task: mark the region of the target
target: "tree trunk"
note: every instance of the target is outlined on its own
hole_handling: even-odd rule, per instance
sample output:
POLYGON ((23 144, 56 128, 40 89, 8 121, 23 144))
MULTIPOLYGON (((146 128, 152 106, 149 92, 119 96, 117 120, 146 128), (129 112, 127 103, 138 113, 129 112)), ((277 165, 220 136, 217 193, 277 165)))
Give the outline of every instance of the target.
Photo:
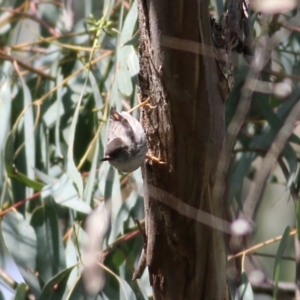
POLYGON ((216 169, 225 132, 224 113, 224 102, 221 97, 219 73, 211 45, 210 21, 207 0, 197 1, 138 0, 140 32, 140 66, 139 83, 143 101, 149 97, 153 109, 143 109, 142 121, 147 133, 150 154, 161 159, 167 164, 148 162, 143 170, 145 195, 146 231, 147 241, 145 249, 147 265, 155 299, 229 299, 226 278, 226 255, 224 238, 221 232, 186 217, 161 202, 161 197, 173 196, 196 209, 200 209, 218 217, 222 217, 223 204, 212 198, 216 169))

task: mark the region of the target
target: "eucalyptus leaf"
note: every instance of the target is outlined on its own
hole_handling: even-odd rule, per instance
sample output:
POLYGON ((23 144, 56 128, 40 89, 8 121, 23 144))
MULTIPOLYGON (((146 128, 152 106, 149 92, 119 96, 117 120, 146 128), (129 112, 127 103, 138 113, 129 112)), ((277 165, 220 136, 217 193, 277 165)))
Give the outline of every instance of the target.
MULTIPOLYGON (((1 75, 4 75, 11 67, 11 63, 6 61, 2 67, 4 72, 0 75, 0 82, 2 82, 2 84, 0 84, 0 118, 1 122, 0 133, 0 145, 4 145, 9 131, 11 118, 11 108, 12 104, 11 97, 11 91, 12 93, 10 86, 11 82, 9 77, 5 77, 1 75)), ((2 159, 0 161, 0 188, 2 185, 3 179, 4 163, 2 159)), ((3 152, 4 148, 0 146, 0 156, 2 157, 4 153, 3 152)))
POLYGON ((36 269, 37 245, 37 238, 35 233, 33 229, 20 213, 16 212, 10 212, 3 217, 2 226, 2 233, 5 244, 9 252, 12 256, 19 269, 19 270, 25 281, 29 285, 31 289, 34 293, 39 293, 40 288, 38 280, 33 271, 37 270, 36 269))
POLYGON ((15 295, 14 300, 26 300, 27 298, 27 288, 26 284, 22 283, 20 284, 18 284, 15 295))
POLYGON ((71 267, 74 266, 73 270, 72 270, 68 280, 67 287, 69 291, 74 290, 74 286, 77 284, 78 278, 82 271, 83 267, 79 264, 78 263, 78 256, 80 252, 80 250, 75 247, 74 242, 70 239, 68 239, 65 252, 66 256, 66 263, 67 267, 71 267))
POLYGON ((35 132, 34 123, 34 116, 32 102, 32 96, 27 85, 21 76, 22 91, 23 89, 24 99, 24 125, 23 123, 24 129, 24 135, 26 166, 26 175, 29 179, 33 180, 34 176, 34 172, 33 169, 35 165, 35 147, 34 130, 35 132))
MULTIPOLYGON (((117 57, 117 65, 118 67, 116 80, 117 80, 119 91, 124 95, 129 96, 133 93, 133 88, 130 75, 128 68, 127 61, 131 51, 132 46, 123 46, 118 50, 117 57)), ((121 45, 122 45, 132 37, 136 20, 137 22, 137 5, 134 1, 133 4, 125 20, 124 25, 122 29, 120 37, 120 41, 121 45)), ((132 65, 130 69, 135 69, 132 65)))
POLYGON ((83 201, 78 195, 77 189, 75 188, 71 179, 65 174, 63 174, 56 183, 48 185, 44 187, 41 194, 43 198, 47 197, 47 196, 51 195, 56 202, 57 203, 83 213, 88 214, 91 210, 90 206, 83 201))
POLYGON ((290 236, 291 229, 288 225, 284 231, 284 232, 280 241, 279 246, 276 252, 273 269, 273 279, 275 279, 277 269, 282 260, 282 257, 286 248, 288 241, 289 236, 290 236))
POLYGON ((244 299, 250 300, 254 300, 255 299, 253 291, 250 283, 245 272, 243 272, 241 276, 242 280, 242 282, 237 291, 235 296, 235 300, 244 299))
POLYGON ((66 269, 59 273, 48 281, 44 287, 40 296, 39 300, 52 300, 63 299, 63 296, 66 290, 67 284, 70 274, 74 267, 70 267, 66 269))
POLYGON ((61 231, 59 227, 58 219, 54 211, 48 206, 44 205, 36 209, 33 214, 31 220, 31 225, 34 229, 36 234, 37 240, 37 270, 40 274, 40 278, 43 282, 47 282, 51 278, 59 272, 66 267, 65 260, 64 244, 63 244, 61 231))

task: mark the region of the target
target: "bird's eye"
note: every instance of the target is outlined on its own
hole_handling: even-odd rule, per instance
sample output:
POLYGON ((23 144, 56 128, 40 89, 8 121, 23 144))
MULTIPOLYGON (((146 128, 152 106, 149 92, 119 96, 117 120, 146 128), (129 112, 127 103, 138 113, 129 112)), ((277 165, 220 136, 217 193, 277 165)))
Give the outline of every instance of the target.
POLYGON ((112 160, 127 160, 128 154, 128 147, 118 147, 114 149, 113 149, 108 153, 107 154, 111 159, 112 160))

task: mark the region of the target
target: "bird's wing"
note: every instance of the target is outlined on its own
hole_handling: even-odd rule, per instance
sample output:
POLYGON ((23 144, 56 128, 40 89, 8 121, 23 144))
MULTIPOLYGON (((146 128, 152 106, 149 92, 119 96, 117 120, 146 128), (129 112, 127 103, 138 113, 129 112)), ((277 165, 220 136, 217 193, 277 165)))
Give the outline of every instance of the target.
POLYGON ((126 144, 127 140, 129 142, 133 142, 135 138, 133 130, 131 126, 127 120, 112 107, 111 106, 110 117, 109 126, 107 139, 107 143, 108 143, 114 139, 117 138, 123 139, 126 144))

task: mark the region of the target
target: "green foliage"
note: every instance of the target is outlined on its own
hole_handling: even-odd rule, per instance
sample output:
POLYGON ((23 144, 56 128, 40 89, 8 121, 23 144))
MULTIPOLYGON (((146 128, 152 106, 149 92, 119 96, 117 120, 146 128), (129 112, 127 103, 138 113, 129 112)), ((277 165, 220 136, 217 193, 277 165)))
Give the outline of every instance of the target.
POLYGON ((74 7, 65 6, 63 2, 42 2, 15 1, 14 5, 8 1, 0 1, 0 40, 6 48, 0 50, 1 63, 0 82, 0 145, 0 191, 1 233, 3 237, 0 255, 2 268, 19 282, 26 281, 15 288, 15 299, 25 299, 30 293, 41 299, 96 299, 85 295, 80 273, 84 269, 81 259, 87 238, 83 228, 86 217, 99 202, 105 202, 110 209, 112 220, 109 231, 104 241, 106 276, 106 287, 100 294, 107 299, 113 294, 115 299, 148 299, 149 283, 145 280, 142 285, 130 280, 143 245, 133 218, 143 218, 143 204, 141 194, 142 181, 140 171, 128 176, 121 175, 106 162, 100 163, 105 146, 109 106, 114 105, 119 110, 137 105, 136 88, 138 66, 136 33, 137 29, 137 2, 108 1, 74 1, 74 7), (12 257, 17 266, 22 279, 16 279, 16 274, 10 272, 6 256, 12 257), (118 239, 118 247, 109 247, 118 239))

